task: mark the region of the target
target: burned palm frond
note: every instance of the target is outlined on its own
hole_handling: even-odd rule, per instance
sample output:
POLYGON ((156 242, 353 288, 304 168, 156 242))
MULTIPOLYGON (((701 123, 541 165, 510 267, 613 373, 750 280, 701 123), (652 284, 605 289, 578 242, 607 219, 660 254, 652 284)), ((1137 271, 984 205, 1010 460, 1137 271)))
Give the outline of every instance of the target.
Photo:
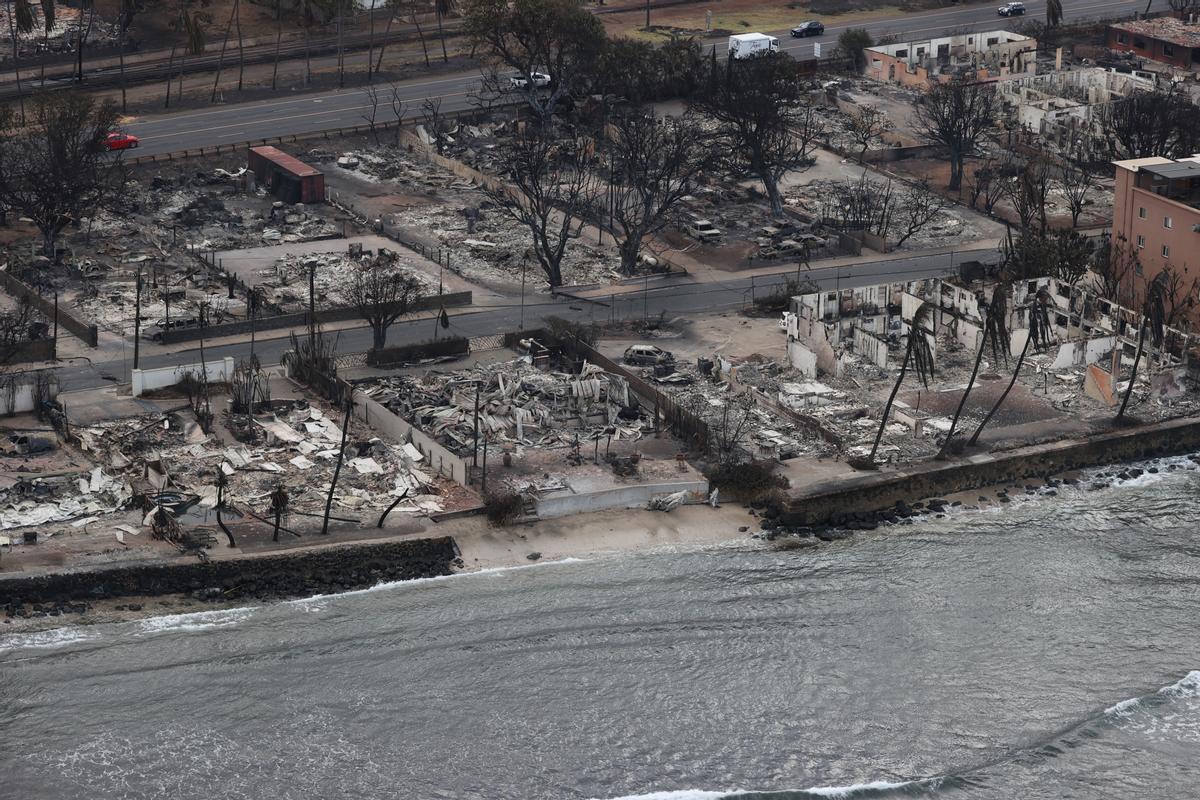
POLYGON ((914 314, 906 355, 906 360, 911 361, 912 367, 924 386, 928 388, 929 380, 934 377, 934 357, 930 339, 933 328, 933 317, 936 309, 931 303, 923 302, 914 314))
POLYGON ((1029 342, 1036 352, 1044 352, 1053 338, 1053 329, 1049 316, 1049 311, 1052 301, 1049 291, 1046 287, 1040 287, 1034 296, 1029 312, 1029 326, 1028 330, 1029 342))
POLYGON ((1119 421, 1123 419, 1132 391, 1143 352, 1147 329, 1149 329, 1151 343, 1156 348, 1161 348, 1165 337, 1166 318, 1165 301, 1170 274, 1165 268, 1147 285, 1138 332, 1138 344, 1128 383, 1116 418, 1119 421))
POLYGON ((1007 327, 1008 309, 1008 285, 1006 281, 997 284, 992 293, 991 301, 981 310, 984 321, 984 337, 991 345, 994 362, 998 363, 1002 360, 1007 364, 1011 343, 1011 334, 1007 327))
POLYGON ((865 460, 859 459, 851 465, 859 468, 876 469, 875 456, 888 420, 893 402, 910 366, 917 374, 927 389, 929 379, 934 376, 934 356, 929 338, 931 334, 935 307, 926 300, 918 307, 913 317, 901 370, 884 407, 878 430, 869 456, 865 460))

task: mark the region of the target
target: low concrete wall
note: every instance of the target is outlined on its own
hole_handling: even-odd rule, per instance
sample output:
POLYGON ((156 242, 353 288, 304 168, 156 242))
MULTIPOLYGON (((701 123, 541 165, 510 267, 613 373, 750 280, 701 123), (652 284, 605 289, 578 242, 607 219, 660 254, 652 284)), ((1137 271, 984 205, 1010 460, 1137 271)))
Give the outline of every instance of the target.
POLYGON ((231 356, 217 361, 201 362, 149 369, 132 369, 132 396, 138 397, 147 392, 176 385, 189 370, 200 377, 202 371, 206 369, 208 382, 225 382, 231 379, 234 371, 234 360, 231 356))
POLYGON ((190 593, 203 597, 211 595, 223 600, 246 597, 261 598, 294 597, 368 587, 381 582, 452 574, 451 563, 459 554, 451 537, 435 538, 329 547, 285 553, 198 562, 190 559, 183 563, 127 566, 35 576, 6 576, 0 579, 0 605, 97 600, 105 598, 190 593))
POLYGON ((844 515, 884 510, 902 500, 907 502, 1036 477, 1045 477, 1070 470, 1154 457, 1181 454, 1200 450, 1200 419, 1181 419, 1137 428, 1117 430, 1095 436, 1085 441, 1070 441, 1032 446, 998 454, 951 462, 927 462, 899 472, 866 472, 847 479, 825 482, 808 488, 792 499, 780 522, 789 527, 837 524, 844 515))
POLYGON ((924 144, 904 147, 892 147, 869 150, 863 155, 863 160, 868 163, 878 163, 891 162, 915 158, 942 158, 945 154, 945 147, 941 145, 924 144))
POLYGON ((468 486, 468 468, 466 460, 457 456, 435 440, 359 390, 355 390, 353 395, 354 401, 354 415, 367 425, 398 443, 411 442, 425 457, 426 461, 418 466, 435 472, 464 486, 468 486))
POLYGON ((0 417, 35 411, 41 401, 54 400, 58 394, 59 386, 56 373, 51 369, 20 372, 4 378, 0 383, 0 417))
MULTIPOLYGON (((197 340, 202 336, 208 339, 248 333, 252 327, 249 319, 222 324, 206 326, 203 330, 196 328, 177 329, 164 332, 159 340, 165 345, 197 340)), ((413 312, 435 309, 468 306, 473 303, 473 292, 466 291, 420 298, 411 306, 413 312)), ((306 311, 287 314, 258 317, 254 325, 255 331, 261 331, 305 326, 310 320, 306 311)), ((338 307, 318 310, 316 316, 319 323, 337 322, 362 318, 357 307, 338 307)))
POLYGON ((627 486, 587 493, 558 495, 538 499, 538 518, 552 518, 581 513, 630 508, 644 508, 653 497, 685 491, 698 493, 698 499, 704 498, 708 491, 708 481, 685 481, 679 482, 627 486))

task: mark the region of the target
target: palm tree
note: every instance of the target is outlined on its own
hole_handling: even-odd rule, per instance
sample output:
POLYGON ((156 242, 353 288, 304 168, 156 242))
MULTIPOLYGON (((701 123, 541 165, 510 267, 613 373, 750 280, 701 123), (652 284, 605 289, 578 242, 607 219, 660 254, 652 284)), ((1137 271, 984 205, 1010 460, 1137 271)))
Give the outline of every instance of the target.
POLYGON ((1119 421, 1123 419, 1132 391, 1142 353, 1147 327, 1150 328, 1151 340, 1154 347, 1161 348, 1165 331, 1165 306, 1164 301, 1169 278, 1168 270, 1163 269, 1147 287, 1139 327, 1137 348, 1128 385, 1116 418, 1119 421))
POLYGON ((228 484, 228 478, 224 471, 218 468, 217 473, 217 492, 216 515, 218 525, 222 531, 226 534, 230 547, 236 547, 236 543, 232 533, 225 524, 222 517, 222 510, 224 502, 224 492, 228 484))
POLYGON ((1051 294, 1044 285, 1038 289, 1033 299, 1029 312, 1028 333, 1009 383, 1000 397, 976 429, 968 442, 968 446, 974 446, 984 428, 1004 402, 1019 376, 1024 361, 1031 346, 1040 352, 1045 349, 1052 336, 1053 331, 1049 319, 1049 309, 1052 302, 1051 294))
POLYGON ((272 541, 278 542, 282 517, 287 513, 289 502, 289 495, 283 483, 276 485, 269 497, 270 501, 270 509, 274 516, 274 528, 272 541))
POLYGON ((352 396, 348 394, 345 398, 345 414, 341 440, 334 471, 325 506, 323 524, 321 533, 327 535, 333 497, 344 458, 353 407, 352 396))
POLYGON ((1051 28, 1057 27, 1062 22, 1063 16, 1063 9, 1062 0, 1048 0, 1046 10, 1046 25, 1051 28))
POLYGON ((865 466, 872 469, 876 467, 875 456, 890 414, 893 402, 911 364, 922 383, 927 387, 929 378, 933 376, 934 370, 933 354, 927 336, 931 329, 935 307, 928 302, 922 302, 914 314, 910 328, 905 354, 900 373, 885 405, 877 434, 865 466))
POLYGON ((944 458, 949 449, 968 396, 973 388, 987 343, 991 341, 993 361, 997 363, 1002 359, 1007 363, 1010 337, 1007 327, 1007 282, 1002 280, 994 287, 990 304, 984 301, 981 293, 978 298, 979 306, 984 324, 982 336, 970 378, 957 407, 949 430, 937 458, 944 458))

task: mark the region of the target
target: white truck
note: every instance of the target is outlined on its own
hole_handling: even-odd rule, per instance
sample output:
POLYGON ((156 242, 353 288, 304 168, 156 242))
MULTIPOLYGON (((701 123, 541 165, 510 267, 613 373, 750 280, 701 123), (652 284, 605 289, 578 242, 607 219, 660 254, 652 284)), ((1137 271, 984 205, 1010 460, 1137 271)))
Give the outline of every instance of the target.
POLYGON ((731 35, 728 42, 728 54, 730 58, 739 60, 759 57, 779 52, 779 43, 777 38, 760 33, 748 33, 731 35))

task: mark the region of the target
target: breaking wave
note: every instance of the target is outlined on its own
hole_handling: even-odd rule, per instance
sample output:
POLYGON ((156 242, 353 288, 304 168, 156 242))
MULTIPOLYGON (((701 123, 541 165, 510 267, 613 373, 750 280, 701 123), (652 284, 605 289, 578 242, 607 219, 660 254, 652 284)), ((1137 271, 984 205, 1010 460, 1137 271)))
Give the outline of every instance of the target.
POLYGON ((360 596, 382 591, 387 591, 465 578, 496 575, 545 567, 579 563, 585 563, 585 559, 567 557, 562 559, 505 567, 496 567, 455 573, 447 575, 396 581, 382 582, 368 588, 329 594, 322 594, 284 601, 285 604, 313 610, 312 606, 320 606, 333 599, 344 597, 360 596))
POLYGON ((794 790, 766 791, 731 790, 727 791, 693 790, 664 791, 620 797, 614 800, 738 800, 800 800, 804 798, 827 798, 831 800, 848 800, 880 796, 909 787, 918 786, 922 781, 889 782, 885 780, 841 786, 825 786, 794 790))
POLYGON ((1127 716, 1137 710, 1155 707, 1167 703, 1173 699, 1196 696, 1200 695, 1200 670, 1193 670, 1178 681, 1162 688, 1152 694, 1126 699, 1106 709, 1104 714, 1110 718, 1118 718, 1127 716))
POLYGON ((17 649, 35 649, 60 647, 95 639, 99 634, 82 627, 72 626, 10 635, 0 639, 0 652, 17 649))
POLYGON ((249 619, 261 606, 235 608, 152 617, 136 621, 135 624, 139 633, 178 632, 199 631, 235 625, 249 619))

